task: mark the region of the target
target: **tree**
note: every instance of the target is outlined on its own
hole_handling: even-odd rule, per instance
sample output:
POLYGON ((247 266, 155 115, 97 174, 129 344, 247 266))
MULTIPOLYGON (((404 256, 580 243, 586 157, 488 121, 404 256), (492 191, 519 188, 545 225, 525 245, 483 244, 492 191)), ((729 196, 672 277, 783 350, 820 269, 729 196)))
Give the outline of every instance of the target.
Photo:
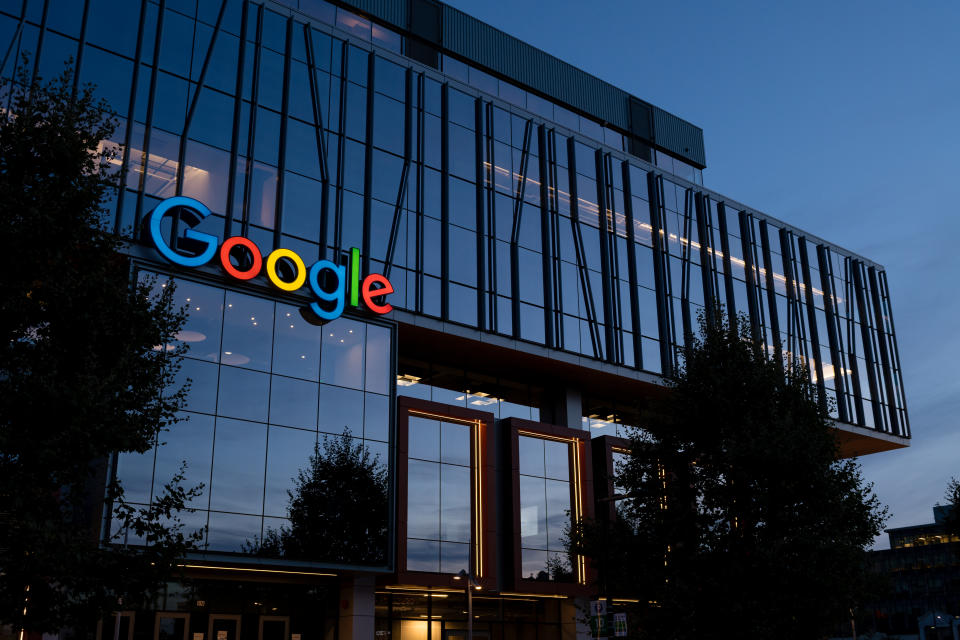
POLYGON ((954 477, 948 483, 945 495, 949 509, 944 524, 946 531, 950 534, 960 537, 960 480, 954 477))
POLYGON ((694 339, 662 402, 647 412, 642 427, 631 434, 631 453, 617 478, 627 497, 618 503, 615 523, 581 523, 570 532, 571 551, 590 554, 607 574, 601 578, 611 595, 633 596, 652 605, 641 608, 633 625, 644 638, 725 638, 734 637, 821 638, 853 608, 869 582, 866 551, 886 519, 886 511, 863 480, 856 461, 840 459, 828 413, 805 366, 782 366, 751 339, 748 323, 710 325, 701 318, 699 338, 694 339))
POLYGON ((122 252, 122 242, 107 226, 104 205, 117 186, 110 169, 117 154, 102 142, 109 139, 117 124, 104 103, 95 101, 90 86, 73 95, 70 66, 57 79, 47 84, 23 72, 0 87, 9 108, 0 117, 0 255, 3 276, 0 281, 0 517, 0 623, 36 632, 83 625, 116 608, 120 598, 128 608, 141 604, 169 577, 171 568, 196 538, 183 532, 176 513, 199 489, 184 490, 178 473, 147 508, 125 503, 121 483, 108 477, 109 459, 117 451, 143 452, 153 447, 159 433, 174 420, 185 390, 171 388, 182 350, 172 346, 185 314, 173 306, 172 286, 159 296, 151 296, 149 282, 134 284, 130 262, 122 252), (111 511, 116 528, 126 527, 149 544, 143 551, 113 546, 99 534, 104 514, 111 511))
POLYGON ((384 564, 387 546, 388 516, 387 470, 377 457, 373 457, 362 443, 355 444, 347 428, 339 437, 324 436, 321 444, 317 443, 306 468, 298 470, 293 490, 288 491, 288 516, 291 526, 268 530, 263 539, 247 544, 247 550, 254 554, 342 564, 384 564))

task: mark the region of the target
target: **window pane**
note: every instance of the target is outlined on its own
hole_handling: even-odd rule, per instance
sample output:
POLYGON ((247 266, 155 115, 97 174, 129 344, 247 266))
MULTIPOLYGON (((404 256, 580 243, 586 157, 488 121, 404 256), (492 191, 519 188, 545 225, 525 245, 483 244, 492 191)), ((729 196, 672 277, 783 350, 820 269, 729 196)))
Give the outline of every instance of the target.
POLYGON ((211 509, 243 513, 260 514, 262 510, 266 440, 267 430, 266 425, 229 419, 217 418, 211 488, 211 509))
POLYGON ((347 430, 358 437, 363 431, 363 396, 362 392, 321 384, 319 388, 319 428, 321 432, 339 435, 347 430))
POLYGON ((185 399, 184 410, 214 414, 216 410, 218 379, 218 365, 212 363, 186 358, 182 363, 172 390, 177 390, 189 381, 189 390, 185 399))
POLYGON ((440 460, 440 421, 414 416, 410 416, 408 424, 409 441, 408 448, 408 457, 426 460, 436 461, 440 460))
POLYGON ((470 468, 443 464, 440 473, 441 481, 440 490, 441 506, 440 519, 442 540, 462 542, 469 542, 471 538, 470 530, 471 524, 470 468))
POLYGON ((211 513, 209 522, 208 539, 209 549, 217 551, 239 552, 243 550, 244 545, 253 542, 254 538, 260 536, 261 530, 261 518, 257 516, 249 516, 221 513, 211 513))
POLYGON ((273 372, 287 376, 291 376, 314 381, 318 380, 322 329, 310 324, 303 319, 298 308, 290 305, 278 304, 276 314, 273 355, 273 372))
POLYGON ((294 481, 300 470, 308 468, 309 458, 313 453, 316 440, 316 433, 271 426, 269 431, 264 508, 265 515, 282 516, 288 515, 289 496, 286 491, 294 489, 294 481))
POLYGON ((546 524, 546 506, 545 487, 543 479, 524 476, 520 476, 520 504, 521 546, 528 547, 546 548, 547 537, 546 524))
POLYGON ((411 540, 407 541, 407 570, 412 571, 416 571, 437 572, 439 568, 439 542, 422 540, 411 540))
POLYGON ((248 420, 266 422, 269 396, 269 374, 233 367, 221 366, 218 405, 218 414, 248 420))
POLYGON ((554 551, 564 551, 562 540, 565 529, 571 521, 569 513, 571 505, 569 483, 555 480, 546 480, 547 516, 547 531, 548 535, 547 548, 554 551))
POLYGON ((440 465, 436 463, 417 460, 408 460, 408 535, 412 537, 438 539, 440 531, 440 465))
POLYGON ((544 477, 544 440, 540 438, 536 438, 525 436, 519 436, 519 469, 521 474, 544 477))
POLYGON ((189 506, 200 508, 207 508, 209 498, 210 472, 214 438, 214 417, 196 414, 182 414, 183 421, 172 426, 170 430, 160 436, 161 445, 157 449, 156 469, 154 473, 157 495, 161 493, 164 485, 170 481, 180 468, 181 462, 186 461, 185 477, 182 483, 187 490, 201 484, 205 486, 201 495, 188 502, 189 506))
POLYGON ((545 452, 545 465, 546 477, 561 480, 569 480, 569 462, 570 444, 561 442, 544 440, 545 452))
POLYGON ((440 572, 445 573, 456 574, 463 570, 469 570, 469 563, 470 549, 469 544, 443 542, 440 546, 441 553, 440 564, 440 572))
POLYGON ((442 422, 440 434, 441 455, 440 460, 444 463, 469 466, 471 449, 470 435, 471 427, 463 424, 447 422, 442 422))
POLYGON ((317 423, 318 389, 316 383, 276 375, 271 377, 270 407, 269 422, 304 429, 315 430, 317 423))
POLYGON ((389 328, 373 325, 367 325, 366 332, 365 390, 381 394, 389 394, 390 377, 391 345, 390 332, 389 328))
POLYGON ((341 317, 325 325, 323 335, 323 347, 321 363, 321 382, 358 389, 362 389, 365 324, 341 317))
POLYGON ((224 315, 224 335, 222 349, 222 363, 265 371, 270 369, 274 303, 260 298, 232 292, 226 292, 226 307, 224 315))
POLYGON ((186 280, 176 280, 175 305, 186 306, 188 313, 187 320, 176 338, 188 346, 187 356, 215 362, 219 361, 219 352, 224 294, 222 290, 197 284, 186 280))
MULTIPOLYGON (((363 437, 366 439, 388 442, 389 438, 389 396, 368 393, 365 394, 364 425, 363 437)), ((386 459, 382 461, 386 464, 386 459)))

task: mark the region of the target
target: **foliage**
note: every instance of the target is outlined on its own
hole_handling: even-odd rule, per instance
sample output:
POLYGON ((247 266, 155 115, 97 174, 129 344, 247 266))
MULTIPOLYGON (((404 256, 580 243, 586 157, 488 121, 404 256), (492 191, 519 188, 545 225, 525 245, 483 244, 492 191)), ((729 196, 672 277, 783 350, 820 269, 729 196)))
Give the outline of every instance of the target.
POLYGON ((373 458, 362 442, 355 443, 348 429, 336 437, 323 436, 322 444, 317 444, 306 468, 298 471, 293 491, 288 491, 288 516, 291 526, 268 530, 262 540, 247 544, 247 551, 260 555, 343 564, 384 564, 386 559, 388 524, 388 482, 386 469, 377 456, 373 458))
POLYGON ((960 536, 960 480, 955 477, 950 480, 947 486, 945 497, 950 508, 944 523, 947 531, 953 535, 960 536))
POLYGON ((3 81, 0 91, 8 108, 0 116, 0 255, 3 275, 0 292, 0 536, 0 623, 32 631, 53 631, 66 625, 80 625, 116 608, 121 597, 126 607, 145 601, 193 541, 178 525, 177 512, 196 491, 181 487, 182 473, 160 490, 152 507, 135 507, 124 502, 121 484, 108 478, 108 462, 115 451, 148 451, 165 425, 173 423, 185 390, 166 391, 179 368, 180 350, 158 347, 170 343, 184 322, 183 312, 173 307, 172 289, 151 298, 149 282, 131 287, 131 265, 121 250, 121 242, 104 224, 104 206, 117 184, 110 172, 116 153, 105 145, 117 124, 87 86, 73 96, 71 68, 47 84, 19 72, 17 82, 3 81), (112 504, 115 520, 152 544, 145 552, 100 544, 102 515, 112 504))
POLYGON ((869 582, 865 549, 880 531, 887 514, 853 460, 840 460, 830 420, 805 367, 784 368, 752 341, 744 318, 734 325, 709 326, 701 317, 699 338, 695 339, 662 404, 647 413, 642 427, 631 434, 631 454, 617 478, 628 496, 618 504, 615 523, 581 523, 570 532, 571 552, 585 552, 599 565, 608 595, 631 596, 652 604, 642 609, 631 626, 647 638, 718 638, 743 637, 820 638, 850 610, 869 582))

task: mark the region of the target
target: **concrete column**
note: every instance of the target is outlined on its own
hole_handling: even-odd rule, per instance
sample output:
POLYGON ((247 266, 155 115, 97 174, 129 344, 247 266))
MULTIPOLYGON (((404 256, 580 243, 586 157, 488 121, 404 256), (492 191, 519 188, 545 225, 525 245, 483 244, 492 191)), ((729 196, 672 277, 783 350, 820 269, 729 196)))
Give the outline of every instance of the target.
POLYGON ((375 628, 375 578, 371 575, 358 575, 356 576, 344 576, 341 581, 340 594, 339 640, 368 640, 374 638, 375 628))
POLYGON ((541 402, 541 422, 549 423, 574 429, 582 429, 582 398, 579 389, 561 387, 547 390, 541 402))

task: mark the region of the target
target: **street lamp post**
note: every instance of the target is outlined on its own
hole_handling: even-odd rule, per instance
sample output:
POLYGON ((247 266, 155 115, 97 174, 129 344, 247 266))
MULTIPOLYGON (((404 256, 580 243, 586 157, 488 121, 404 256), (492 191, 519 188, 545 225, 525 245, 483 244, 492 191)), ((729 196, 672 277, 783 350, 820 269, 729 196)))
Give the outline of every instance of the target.
POLYGON ((482 590, 481 585, 476 581, 472 574, 465 570, 461 569, 458 574, 454 576, 454 580, 464 580, 467 599, 467 640, 473 640, 473 621, 472 590, 482 590))

